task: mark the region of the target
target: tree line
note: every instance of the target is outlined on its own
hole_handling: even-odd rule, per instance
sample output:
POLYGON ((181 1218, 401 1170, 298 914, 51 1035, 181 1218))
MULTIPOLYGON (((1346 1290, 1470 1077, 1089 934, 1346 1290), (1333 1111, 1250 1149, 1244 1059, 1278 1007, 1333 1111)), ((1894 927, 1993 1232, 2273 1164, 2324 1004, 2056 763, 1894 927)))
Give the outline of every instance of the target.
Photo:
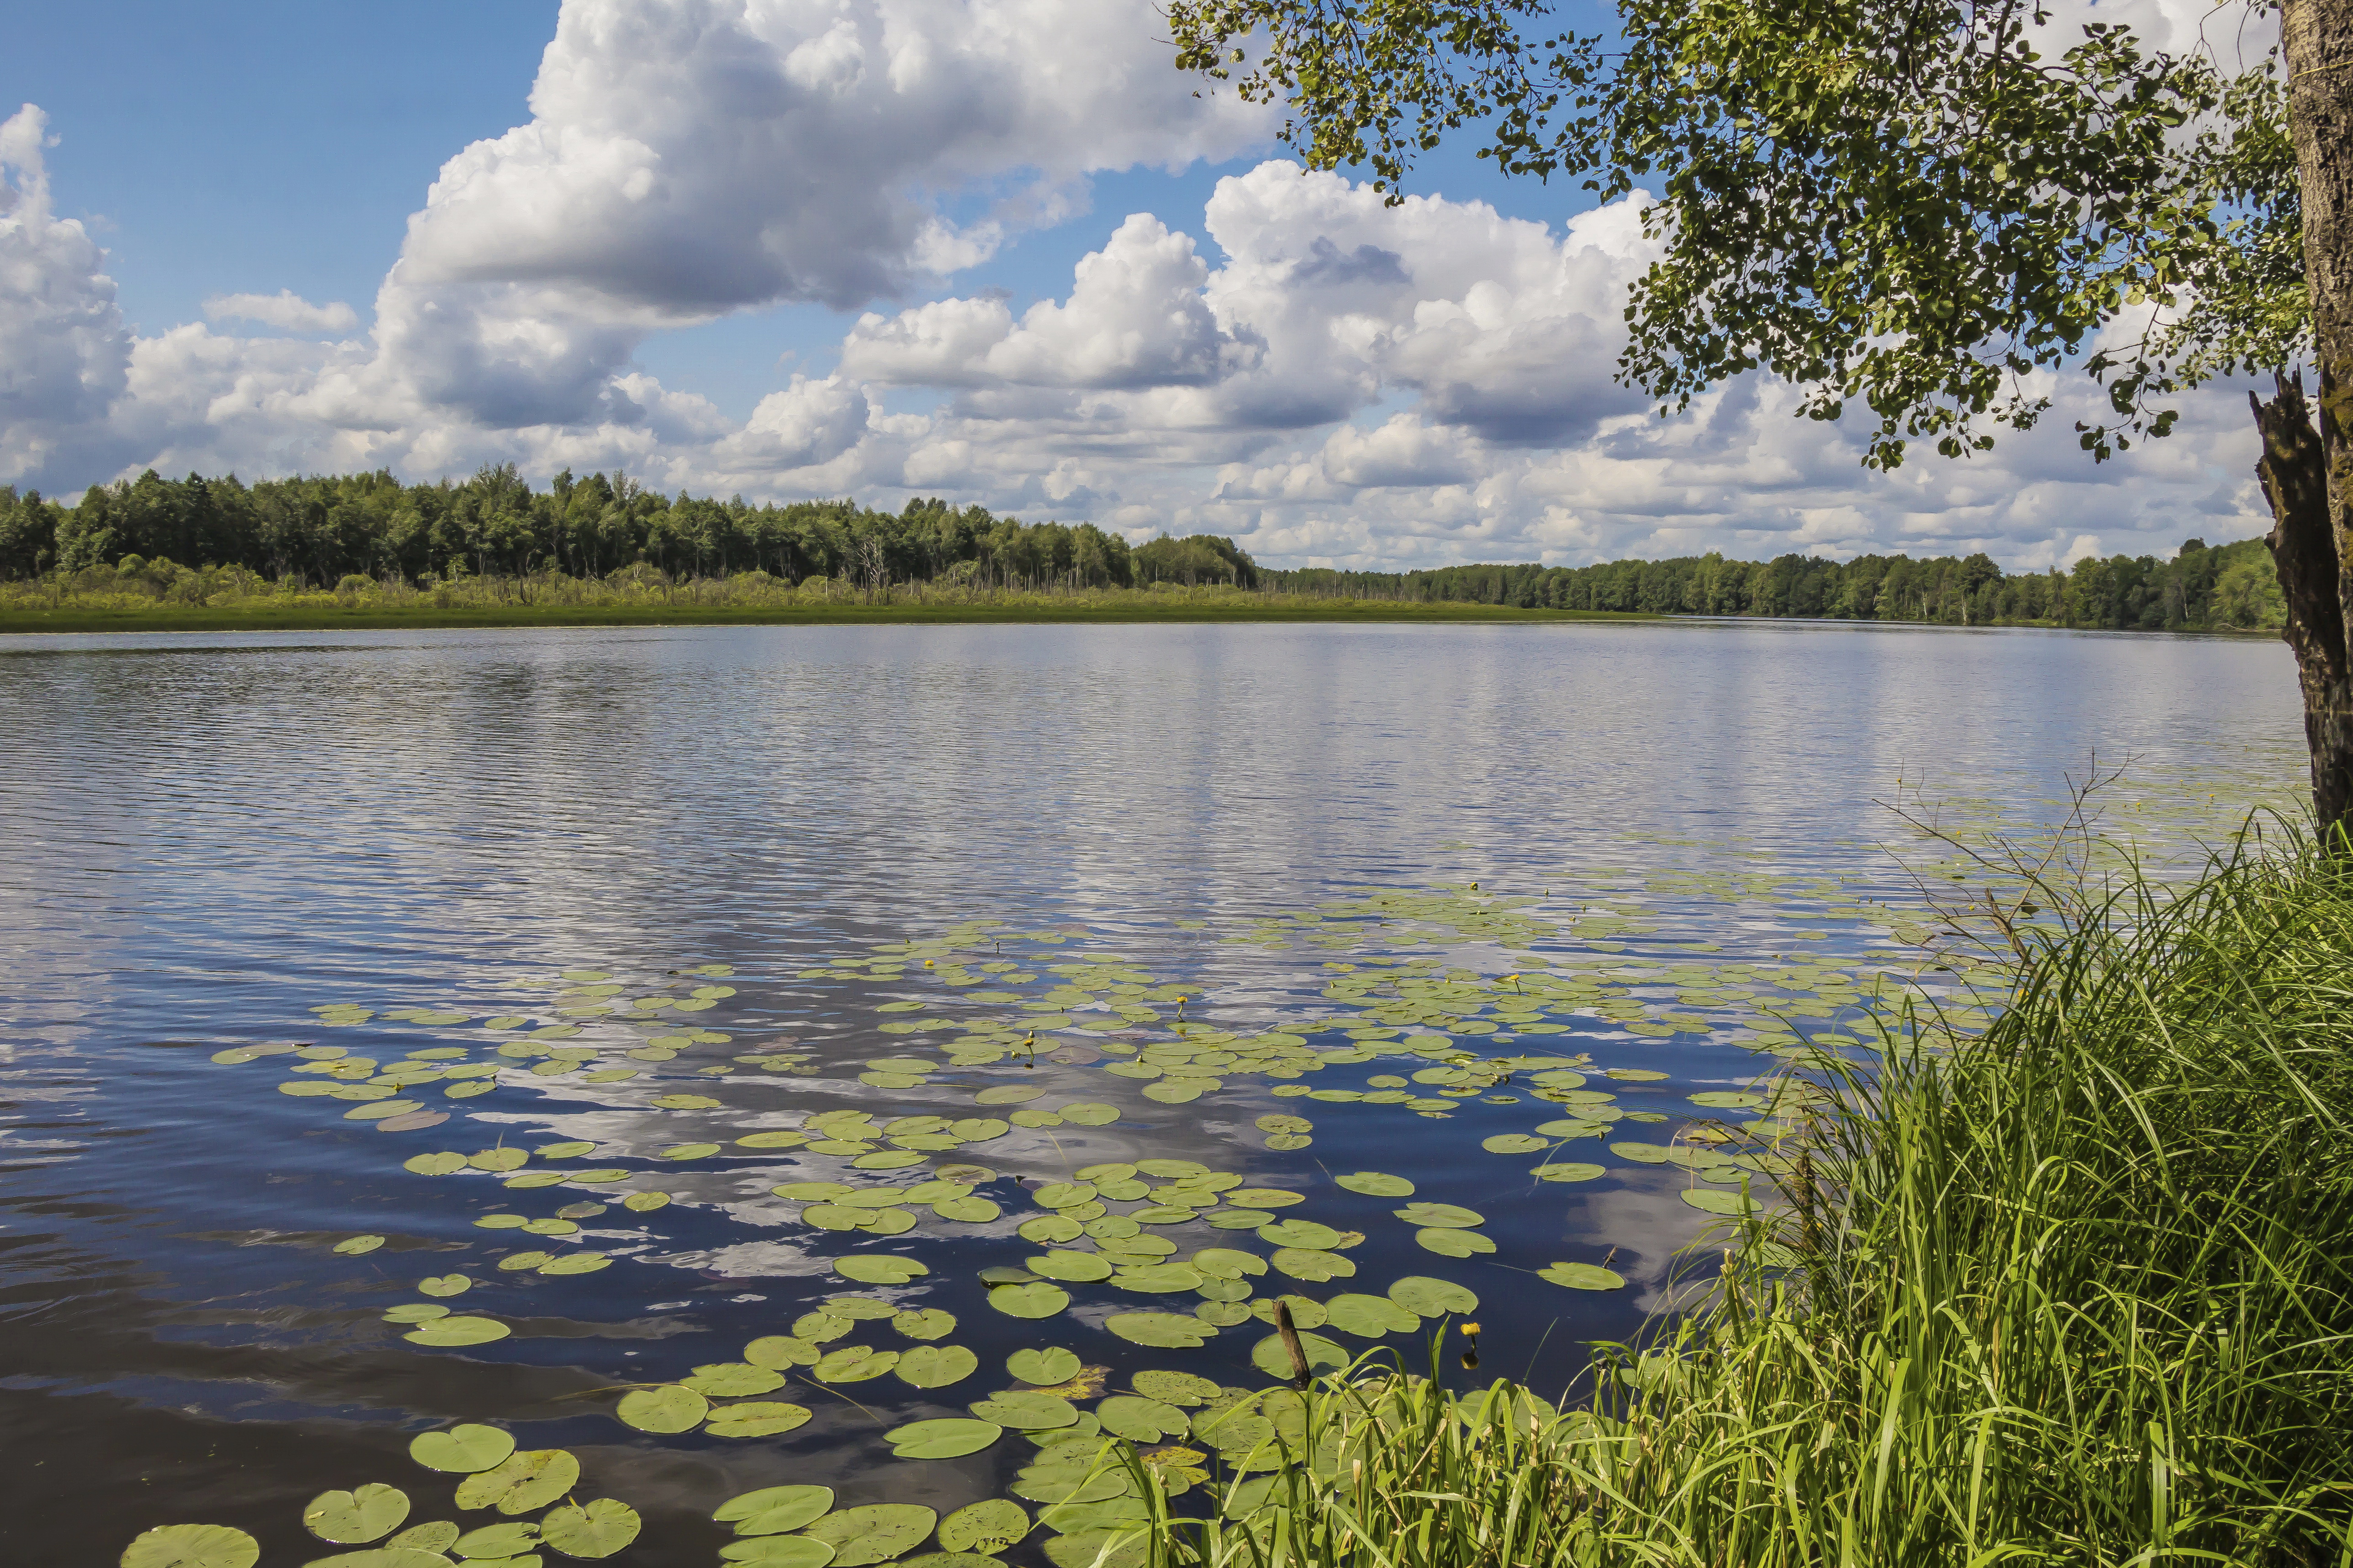
POLYGON ((1397 574, 1314 570, 1261 574, 1271 587, 1291 591, 1588 610, 1886 621, 1959 626, 2040 625, 2122 630, 2277 629, 2285 611, 2270 553, 2260 538, 2214 546, 2191 537, 2170 562, 2149 555, 2086 557, 2067 569, 2009 574, 1984 553, 1927 559, 1869 554, 1843 562, 1790 553, 1765 562, 1731 561, 1717 553, 1658 561, 1625 560, 1582 567, 1469 565, 1397 574))
POLYGON ((92 489, 72 508, 0 486, 0 580, 119 570, 124 562, 243 569, 280 582, 332 586, 349 577, 419 583, 553 573, 590 579, 649 566, 678 581, 759 571, 793 584, 818 576, 876 588, 921 579, 1008 588, 1145 586, 1157 582, 1257 587, 1256 564, 1227 539, 1162 537, 1140 547, 1091 524, 1029 523, 935 499, 912 500, 897 514, 836 500, 755 507, 742 500, 662 495, 619 473, 576 479, 567 470, 538 491, 506 465, 484 468, 469 479, 404 485, 388 471, 244 482, 233 476, 168 480, 154 473, 92 489))
POLYGON ((790 584, 820 577, 866 590, 916 581, 1009 589, 1136 587, 1169 583, 1358 598, 1472 602, 1535 608, 1866 620, 1970 626, 2034 624, 2099 629, 2277 628, 2285 612, 2268 553, 2259 539, 2211 547, 2190 538, 2170 562, 2147 555, 2083 559, 2068 570, 2008 574, 1986 554, 1926 559, 1872 554, 1843 562, 1790 553, 1762 563, 1709 555, 1568 567, 1481 564, 1398 574, 1261 568, 1229 538, 1163 536, 1139 547, 1090 524, 1032 523, 937 499, 916 499, 894 514, 842 500, 763 506, 652 491, 622 474, 562 475, 536 490, 508 466, 486 467, 467 480, 404 485, 387 471, 244 483, 233 476, 166 480, 154 472, 91 489, 72 508, 0 486, 0 580, 55 578, 86 590, 129 573, 151 582, 200 567, 235 567, 280 583, 332 586, 354 578, 421 584, 558 573, 583 579, 658 571, 674 582, 758 572, 790 584))

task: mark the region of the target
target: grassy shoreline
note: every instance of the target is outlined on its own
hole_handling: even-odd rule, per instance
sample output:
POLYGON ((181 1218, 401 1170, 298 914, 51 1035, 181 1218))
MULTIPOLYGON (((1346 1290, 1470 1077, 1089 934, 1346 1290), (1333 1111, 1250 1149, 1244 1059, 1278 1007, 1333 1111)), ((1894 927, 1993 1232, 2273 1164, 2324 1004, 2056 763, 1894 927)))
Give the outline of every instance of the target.
POLYGON ((1633 613, 1543 610, 1472 604, 1326 599, 1288 595, 1168 596, 1134 594, 1130 604, 1079 598, 1060 604, 1042 595, 1001 602, 845 602, 759 605, 678 604, 439 605, 428 602, 397 605, 341 604, 329 595, 304 595, 291 603, 259 602, 231 605, 62 606, 57 609, 0 608, 0 634, 53 634, 642 626, 1062 624, 1231 624, 1235 623, 1459 624, 1647 623, 1667 618, 1633 613))
POLYGON ((1462 1398, 1403 1368, 1276 1394, 1265 1479, 1187 1490, 1131 1458, 1140 1518, 1099 1535, 1109 1568, 1779 1568, 2228 1563, 2306 1568, 2353 1562, 2353 862, 2310 852, 2223 864, 2178 892, 2138 882, 2084 902, 2059 892, 2065 927, 2019 931, 2020 983, 2006 1012, 1979 1037, 1893 1038, 1877 1066, 1820 1062, 1778 1209, 1741 1224, 1700 1310, 1601 1358, 1563 1410, 1505 1382, 1462 1398))

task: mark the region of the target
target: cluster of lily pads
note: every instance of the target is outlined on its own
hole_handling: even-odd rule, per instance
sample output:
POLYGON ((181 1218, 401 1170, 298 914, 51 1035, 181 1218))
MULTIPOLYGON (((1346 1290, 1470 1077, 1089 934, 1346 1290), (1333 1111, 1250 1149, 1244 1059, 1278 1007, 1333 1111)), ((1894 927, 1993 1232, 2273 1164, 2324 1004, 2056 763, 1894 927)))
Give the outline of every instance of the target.
MULTIPOLYGON (((491 1425, 464 1424, 419 1435, 409 1446, 412 1458, 429 1470, 458 1476, 454 1509, 501 1516, 476 1525, 447 1519, 408 1524, 414 1500, 398 1487, 378 1481, 321 1493, 305 1507, 301 1523, 321 1542, 359 1548, 312 1559, 303 1568, 543 1568, 543 1551, 577 1559, 607 1559, 628 1546, 641 1531, 639 1515, 617 1499, 596 1495, 579 1501, 581 1468, 577 1457, 564 1449, 519 1451, 511 1434, 491 1425)), ((254 1568, 261 1554, 259 1542, 247 1531, 217 1524, 174 1524, 149 1530, 134 1539, 120 1558, 120 1568, 254 1568)))

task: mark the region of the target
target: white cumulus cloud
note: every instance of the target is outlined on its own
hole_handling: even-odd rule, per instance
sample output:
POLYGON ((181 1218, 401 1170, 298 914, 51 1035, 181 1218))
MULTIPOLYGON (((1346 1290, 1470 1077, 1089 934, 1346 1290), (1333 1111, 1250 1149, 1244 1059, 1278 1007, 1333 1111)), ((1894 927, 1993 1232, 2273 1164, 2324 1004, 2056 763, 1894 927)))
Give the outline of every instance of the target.
POLYGON ((277 295, 242 293, 215 296, 205 300, 203 309, 208 321, 248 321, 290 332, 320 335, 349 332, 358 325, 357 314, 348 303, 339 300, 318 306, 283 288, 277 295))

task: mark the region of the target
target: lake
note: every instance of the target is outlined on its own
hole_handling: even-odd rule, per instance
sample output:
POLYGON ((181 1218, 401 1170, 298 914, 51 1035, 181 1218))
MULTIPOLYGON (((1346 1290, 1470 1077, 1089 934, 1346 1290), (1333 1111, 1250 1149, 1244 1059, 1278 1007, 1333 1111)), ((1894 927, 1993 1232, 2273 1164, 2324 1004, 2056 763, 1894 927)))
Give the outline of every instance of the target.
MULTIPOLYGON (((476 1421, 578 1459, 579 1495, 620 1498, 646 1524, 622 1563, 709 1565, 735 1537, 712 1510, 754 1488, 829 1483, 838 1503, 958 1507, 1002 1494, 1063 1416, 1062 1397, 989 1403, 1080 1363, 1159 1393, 1110 1411, 1076 1378, 1077 1425, 1134 1426, 1266 1385, 1270 1300, 1289 1292, 1320 1343, 1427 1362, 1430 1336, 1475 1298, 1482 1363, 1447 1377, 1525 1376, 1552 1393, 1664 1300, 1679 1252, 1770 1173, 1768 1079, 1802 1036, 1852 1039, 1879 973, 1966 988, 1917 945, 1982 875, 1920 821, 1973 841, 2050 826, 2094 762, 2126 770, 2093 797, 2104 830, 2177 870, 2263 805, 2295 811, 2305 769, 2292 658, 2278 642, 1789 624, 764 628, 0 638, 5 1228, 0 1228, 0 1444, 19 1500, 1 1531, 16 1563, 106 1563, 151 1525, 214 1521, 251 1531, 272 1564, 332 1555, 300 1521, 314 1493, 375 1480, 404 1489, 418 1521, 493 1521, 408 1454, 417 1434, 476 1421), (1008 1430, 967 1455, 900 1458, 888 1434, 983 1402, 1008 1430)), ((1043 1529, 1002 1560, 1048 1562, 1043 1529)), ((892 1550, 860 1535, 835 1561, 892 1550)))

